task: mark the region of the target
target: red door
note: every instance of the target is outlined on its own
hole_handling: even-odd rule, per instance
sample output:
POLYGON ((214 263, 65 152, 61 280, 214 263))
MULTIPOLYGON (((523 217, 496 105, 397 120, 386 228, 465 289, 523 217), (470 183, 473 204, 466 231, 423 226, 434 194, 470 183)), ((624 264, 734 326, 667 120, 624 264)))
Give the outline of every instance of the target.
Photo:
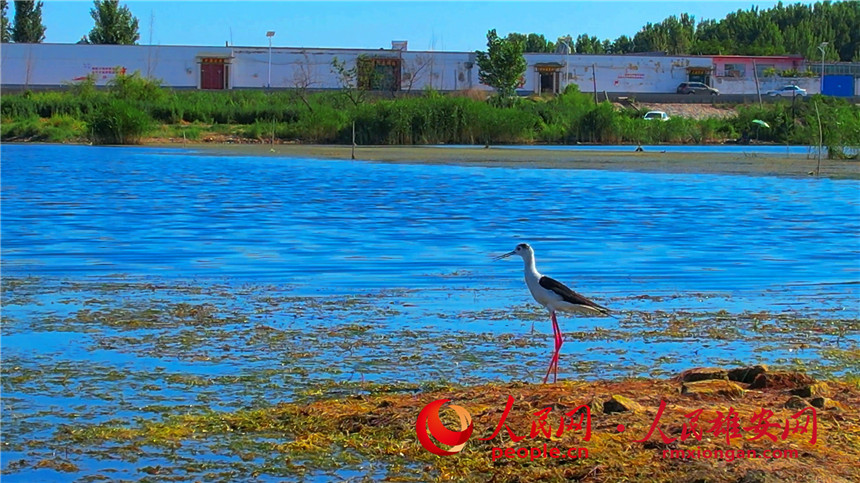
POLYGON ((203 62, 201 65, 201 89, 225 89, 225 63, 215 63, 203 62))

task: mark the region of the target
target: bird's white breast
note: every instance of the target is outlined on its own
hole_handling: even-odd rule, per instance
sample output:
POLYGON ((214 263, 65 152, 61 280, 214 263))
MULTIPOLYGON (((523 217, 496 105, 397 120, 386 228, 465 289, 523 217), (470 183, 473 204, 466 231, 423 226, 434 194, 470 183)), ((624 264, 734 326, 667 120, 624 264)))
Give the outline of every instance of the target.
POLYGON ((540 304, 549 309, 553 309, 556 304, 562 300, 562 297, 554 292, 541 287, 539 282, 541 275, 538 273, 528 273, 527 271, 525 278, 528 287, 534 299, 540 304))

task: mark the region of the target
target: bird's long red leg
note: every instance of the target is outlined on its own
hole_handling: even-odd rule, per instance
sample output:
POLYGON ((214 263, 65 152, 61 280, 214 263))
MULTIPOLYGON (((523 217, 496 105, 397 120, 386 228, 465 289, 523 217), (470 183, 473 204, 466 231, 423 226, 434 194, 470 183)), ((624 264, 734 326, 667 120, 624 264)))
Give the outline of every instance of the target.
POLYGON ((559 330, 554 312, 551 312, 551 316, 553 324, 554 346, 554 351, 546 374, 543 383, 547 382, 550 373, 552 373, 554 369, 557 375, 557 368, 560 346, 561 348, 560 341, 561 335, 559 330))
POLYGON ((558 370, 558 366, 560 354, 560 350, 564 342, 560 328, 557 321, 555 312, 552 312, 552 319, 555 331, 556 339, 556 353, 555 360, 554 379, 554 383, 557 382, 558 370))
POLYGON ((554 351, 544 378, 543 383, 546 384, 549 376, 552 372, 555 366, 557 359, 557 353, 554 351))

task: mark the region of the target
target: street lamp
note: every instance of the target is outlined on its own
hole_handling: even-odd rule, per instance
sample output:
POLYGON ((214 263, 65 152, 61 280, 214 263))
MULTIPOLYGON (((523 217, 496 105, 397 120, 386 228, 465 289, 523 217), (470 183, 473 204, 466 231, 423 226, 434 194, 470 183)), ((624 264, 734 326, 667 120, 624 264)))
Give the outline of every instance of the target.
POLYGON ((822 54, 821 69, 820 90, 820 94, 824 95, 823 94, 824 86, 824 70, 825 50, 826 46, 830 43, 826 42, 822 42, 818 47, 822 54))
POLYGON ((266 35, 269 41, 269 45, 268 68, 268 75, 267 88, 271 88, 271 70, 272 48, 272 38, 275 34, 275 31, 266 31, 266 35))
POLYGON ((566 72, 565 89, 570 81, 569 61, 571 50, 571 46, 567 40, 559 40, 559 42, 566 46, 566 53, 565 66, 566 72))

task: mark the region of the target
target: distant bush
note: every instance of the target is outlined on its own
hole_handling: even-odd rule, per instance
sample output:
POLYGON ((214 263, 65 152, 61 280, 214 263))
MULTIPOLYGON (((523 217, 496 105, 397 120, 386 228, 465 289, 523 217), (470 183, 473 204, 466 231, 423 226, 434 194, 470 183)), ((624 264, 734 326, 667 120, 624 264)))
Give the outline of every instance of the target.
POLYGON ((32 140, 36 141, 43 140, 40 118, 35 115, 28 116, 6 121, 0 124, 0 138, 5 141, 14 140, 32 140))
POLYGON ((114 98, 129 101, 145 102, 153 104, 158 104, 164 101, 168 96, 167 92, 161 88, 161 81, 156 79, 148 79, 143 77, 137 71, 129 75, 119 72, 108 83, 108 89, 114 98))
POLYGON ((65 142, 83 139, 87 137, 87 123, 70 115, 65 114, 63 115, 56 115, 46 120, 42 125, 42 131, 46 140, 50 142, 65 142))
POLYGON ((118 99, 112 99, 99 106, 91 113, 89 122, 94 142, 101 144, 139 144, 144 134, 152 125, 152 120, 146 112, 126 100, 118 99))
POLYGON ((43 118, 33 115, 13 120, 9 119, 0 125, 0 138, 5 141, 15 140, 32 141, 61 142, 79 141, 87 138, 87 124, 81 120, 69 115, 56 115, 49 118, 43 118))
POLYGON ((704 143, 740 137, 744 132, 762 141, 817 145, 817 122, 811 102, 818 102, 827 144, 834 146, 857 146, 860 129, 859 109, 842 99, 814 96, 802 101, 740 106, 736 117, 697 120, 673 116, 668 122, 645 121, 636 109, 620 108, 606 101, 595 105, 592 95, 581 93, 573 83, 557 96, 507 99, 503 102, 487 97, 486 92, 473 90, 449 94, 428 90, 419 96, 360 96, 355 103, 339 92, 312 93, 293 91, 266 92, 257 90, 213 91, 175 91, 160 89, 158 81, 141 78, 138 73, 116 76, 106 90, 97 90, 91 79, 69 86, 67 91, 29 92, 0 96, 3 139, 67 140, 89 134, 98 143, 138 143, 154 123, 184 127, 159 131, 191 140, 199 139, 204 131, 240 136, 261 141, 275 139, 312 143, 351 143, 353 122, 358 144, 430 144, 585 143, 704 143), (772 128, 756 128, 753 119, 765 120, 772 128))

